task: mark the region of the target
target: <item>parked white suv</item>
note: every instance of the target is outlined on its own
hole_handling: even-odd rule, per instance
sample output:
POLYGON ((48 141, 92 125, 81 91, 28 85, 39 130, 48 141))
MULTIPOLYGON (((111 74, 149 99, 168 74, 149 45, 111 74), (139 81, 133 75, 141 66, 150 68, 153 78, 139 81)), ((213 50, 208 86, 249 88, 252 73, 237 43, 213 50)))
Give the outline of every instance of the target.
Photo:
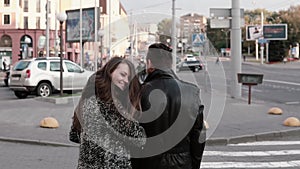
MULTIPOLYGON (((21 60, 16 63, 13 67, 10 74, 10 87, 18 98, 26 98, 30 94, 37 94, 38 96, 47 97, 51 95, 55 91, 60 90, 60 57, 41 57, 39 58, 34 58, 21 60)), ((75 63, 69 60, 63 59, 63 90, 73 91, 76 90, 82 90, 84 87, 88 79, 94 72, 85 70, 81 67, 75 63)))

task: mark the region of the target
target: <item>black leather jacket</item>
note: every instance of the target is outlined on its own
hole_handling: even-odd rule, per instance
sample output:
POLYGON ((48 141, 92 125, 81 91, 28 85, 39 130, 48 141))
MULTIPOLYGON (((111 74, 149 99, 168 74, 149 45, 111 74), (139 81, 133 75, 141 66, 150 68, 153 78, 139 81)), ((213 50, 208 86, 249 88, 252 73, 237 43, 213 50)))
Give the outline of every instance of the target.
POLYGON ((166 147, 170 146, 169 149, 151 157, 137 158, 132 159, 133 169, 199 169, 205 145, 205 131, 203 128, 203 106, 200 101, 200 89, 195 85, 179 80, 172 71, 155 70, 155 71, 148 75, 142 88, 141 99, 143 113, 141 114, 140 121, 146 132, 147 138, 158 136, 158 142, 153 144, 146 141, 143 151, 144 155, 148 151, 159 148, 163 149, 166 147), (169 131, 170 127, 174 130, 169 131), (161 95, 162 91, 165 96, 161 95), (150 121, 151 118, 155 120, 150 121), (177 135, 179 139, 177 141, 177 135))

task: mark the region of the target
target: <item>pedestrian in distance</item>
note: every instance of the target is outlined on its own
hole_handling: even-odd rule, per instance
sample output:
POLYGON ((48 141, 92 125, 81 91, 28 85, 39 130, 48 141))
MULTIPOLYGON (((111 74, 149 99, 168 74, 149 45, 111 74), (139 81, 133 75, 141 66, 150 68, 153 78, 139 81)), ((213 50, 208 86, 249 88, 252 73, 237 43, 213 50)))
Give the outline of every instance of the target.
POLYGON ((5 70, 6 72, 7 66, 6 59, 4 58, 2 62, 3 68, 2 66, 4 72, 5 70))
POLYGON ((74 142, 80 143, 79 157, 77 169, 132 169, 130 158, 130 146, 142 146, 145 142, 145 131, 133 117, 139 111, 139 82, 134 80, 135 72, 134 65, 128 60, 118 57, 113 57, 99 70, 90 77, 83 91, 79 102, 74 112, 73 120, 70 133, 69 134, 69 139, 74 142))
POLYGON ((218 55, 215 63, 218 64, 219 64, 220 60, 218 55))
POLYGON ((205 131, 203 128, 203 111, 204 107, 201 103, 200 98, 200 90, 196 85, 180 80, 172 70, 172 49, 162 43, 156 43, 149 46, 146 58, 146 70, 147 74, 143 82, 141 90, 141 102, 142 112, 138 119, 141 125, 145 130, 147 138, 146 143, 141 149, 136 151, 137 155, 132 159, 133 169, 199 169, 205 145, 205 131))

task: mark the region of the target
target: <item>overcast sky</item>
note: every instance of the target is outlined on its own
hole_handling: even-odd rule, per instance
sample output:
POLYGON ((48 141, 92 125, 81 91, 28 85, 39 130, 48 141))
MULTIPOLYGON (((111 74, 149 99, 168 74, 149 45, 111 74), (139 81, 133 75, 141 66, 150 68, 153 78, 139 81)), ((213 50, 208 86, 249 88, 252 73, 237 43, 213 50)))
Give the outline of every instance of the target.
MULTIPOLYGON (((231 8, 231 4, 232 0, 175 0, 175 8, 181 8, 176 11, 176 16, 178 17, 185 14, 193 12, 202 15, 209 17, 209 8, 231 8)), ((123 5, 129 14, 130 12, 134 14, 137 13, 159 13, 165 15, 171 15, 172 13, 171 9, 172 5, 172 0, 120 0, 123 5)), ((300 5, 300 0, 240 0, 241 9, 242 8, 246 9, 245 10, 249 9, 264 8, 270 11, 286 10, 292 5, 300 5)))

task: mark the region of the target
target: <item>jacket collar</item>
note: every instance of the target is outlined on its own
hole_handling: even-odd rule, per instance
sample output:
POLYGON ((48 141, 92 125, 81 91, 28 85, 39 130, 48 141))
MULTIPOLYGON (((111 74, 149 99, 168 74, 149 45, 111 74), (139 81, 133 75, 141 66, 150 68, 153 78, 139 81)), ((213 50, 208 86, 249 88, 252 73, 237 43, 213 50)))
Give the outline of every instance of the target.
POLYGON ((148 82, 151 81, 155 79, 175 79, 173 78, 177 79, 177 77, 171 69, 166 70, 156 69, 154 71, 148 74, 144 82, 148 82))

